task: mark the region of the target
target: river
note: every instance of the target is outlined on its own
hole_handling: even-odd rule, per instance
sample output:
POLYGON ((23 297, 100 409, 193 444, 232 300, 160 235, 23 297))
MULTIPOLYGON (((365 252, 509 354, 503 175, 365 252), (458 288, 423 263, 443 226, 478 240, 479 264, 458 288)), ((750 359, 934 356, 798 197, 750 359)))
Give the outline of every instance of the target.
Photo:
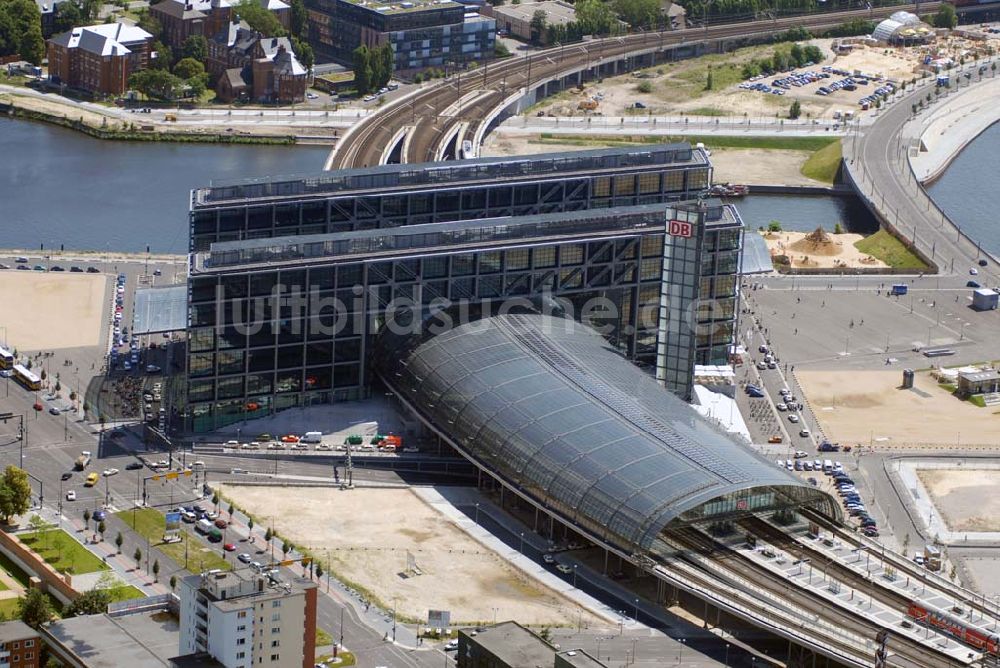
POLYGON ((278 146, 104 141, 52 125, 0 117, 0 155, 8 156, 0 165, 0 247, 38 249, 42 243, 46 249, 111 250, 143 252, 148 244, 155 253, 185 253, 187 249, 189 190, 207 185, 213 180, 319 171, 330 149, 320 146, 278 146))
POLYGON ((968 144, 948 167, 940 178, 928 187, 928 192, 938 206, 972 238, 980 242, 983 248, 995 256, 1000 256, 1000 163, 1000 122, 993 125, 968 144))
MULTIPOLYGON (((10 157, 0 164, 2 207, 0 211, 0 247, 36 249, 40 247, 94 250, 144 251, 148 244, 154 253, 184 253, 187 249, 187 218, 189 189, 210 184, 214 180, 320 171, 328 152, 328 147, 150 143, 101 141, 71 130, 40 123, 0 118, 0 154, 10 157)), ((950 216, 994 254, 1000 253, 1000 227, 988 215, 1000 208, 996 179, 1000 169, 1000 123, 973 140, 929 191, 950 216)), ((787 230, 811 231, 819 225, 831 233, 839 222, 846 231, 869 233, 877 230, 877 223, 856 197, 752 195, 735 202, 749 230, 764 227, 776 219, 787 230)))

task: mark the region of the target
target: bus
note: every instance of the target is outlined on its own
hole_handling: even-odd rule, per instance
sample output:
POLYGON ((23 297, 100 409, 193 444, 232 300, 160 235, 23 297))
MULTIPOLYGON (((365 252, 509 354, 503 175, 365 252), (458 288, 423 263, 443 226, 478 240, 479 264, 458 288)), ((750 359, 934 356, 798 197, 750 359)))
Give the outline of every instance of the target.
POLYGON ((18 364, 13 364, 13 371, 14 379, 25 388, 31 391, 37 391, 41 390, 41 378, 22 365, 18 364))
POLYGON ((13 354, 5 348, 0 347, 0 369, 5 370, 9 370, 14 366, 15 360, 13 354))

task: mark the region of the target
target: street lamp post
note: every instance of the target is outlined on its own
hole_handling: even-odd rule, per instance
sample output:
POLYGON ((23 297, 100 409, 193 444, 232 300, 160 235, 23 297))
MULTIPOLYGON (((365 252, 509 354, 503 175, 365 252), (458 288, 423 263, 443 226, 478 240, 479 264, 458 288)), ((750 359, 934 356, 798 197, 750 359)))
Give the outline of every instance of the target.
POLYGON ((577 584, 577 573, 578 565, 574 563, 573 570, 573 587, 576 588, 577 584))
POLYGON ((520 532, 520 544, 519 551, 523 556, 524 552, 524 532, 520 532))

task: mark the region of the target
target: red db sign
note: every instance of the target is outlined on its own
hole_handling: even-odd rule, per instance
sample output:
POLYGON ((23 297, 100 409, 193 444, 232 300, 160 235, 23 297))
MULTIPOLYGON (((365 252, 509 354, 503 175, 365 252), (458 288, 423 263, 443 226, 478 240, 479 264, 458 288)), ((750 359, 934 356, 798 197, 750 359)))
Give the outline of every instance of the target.
POLYGON ((678 236, 687 238, 693 236, 693 225, 689 222, 672 219, 668 221, 668 234, 671 236, 678 236))

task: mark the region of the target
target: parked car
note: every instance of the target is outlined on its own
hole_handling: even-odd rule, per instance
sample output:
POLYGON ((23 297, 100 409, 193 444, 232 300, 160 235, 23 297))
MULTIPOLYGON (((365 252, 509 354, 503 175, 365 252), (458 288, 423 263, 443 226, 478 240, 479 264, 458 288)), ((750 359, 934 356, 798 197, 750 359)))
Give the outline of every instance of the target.
POLYGON ((76 492, 73 490, 69 490, 66 494, 66 500, 69 501, 75 501, 76 499, 76 492))

